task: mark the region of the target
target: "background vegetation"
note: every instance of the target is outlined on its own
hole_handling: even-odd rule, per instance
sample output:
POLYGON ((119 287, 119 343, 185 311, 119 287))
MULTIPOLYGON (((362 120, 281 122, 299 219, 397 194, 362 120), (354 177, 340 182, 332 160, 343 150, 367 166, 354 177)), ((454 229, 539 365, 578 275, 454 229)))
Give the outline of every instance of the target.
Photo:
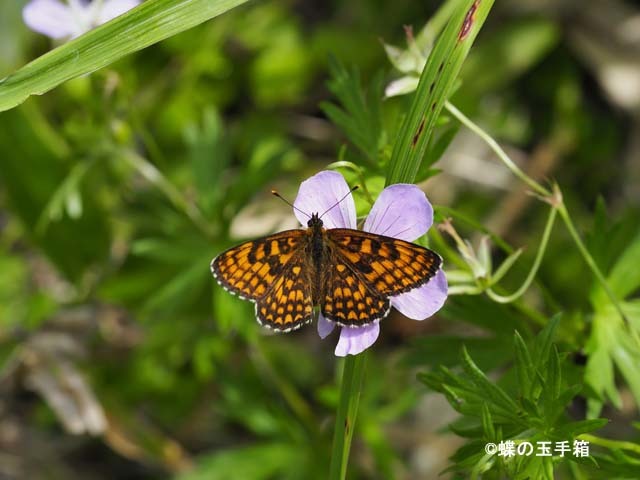
MULTIPOLYGON (((419 70, 396 71, 385 52, 383 41, 426 59, 430 37, 440 32, 458 1, 435 2, 356 0, 348 2, 250 2, 228 12, 199 9, 204 2, 161 0, 112 28, 161 15, 171 3, 184 3, 187 14, 174 29, 148 31, 148 48, 125 56, 125 47, 113 45, 102 69, 80 77, 86 56, 63 65, 64 71, 28 69, 0 83, 0 208, 0 479, 208 479, 327 478, 342 361, 334 357, 335 335, 321 342, 312 326, 287 335, 270 335, 255 324, 252 305, 225 294, 212 280, 208 263, 218 252, 242 240, 296 225, 290 207, 270 196, 271 187, 293 200, 300 181, 331 165, 376 195, 393 169, 404 119, 422 97, 408 95, 383 100, 385 85, 401 76, 418 77, 419 70), (28 84, 42 92, 71 77, 47 94, 26 99, 15 93, 28 84), (412 51, 405 26, 413 26, 419 52, 412 51), (431 18, 431 30, 418 34, 431 18)), ((600 2, 518 0, 494 5, 453 86, 450 102, 499 143, 526 174, 548 190, 557 181, 566 207, 564 222, 549 220, 550 207, 504 166, 485 142, 446 107, 433 121, 434 129, 414 176, 436 207, 437 221, 451 218, 456 231, 473 249, 460 252, 452 234, 431 229, 429 244, 443 255, 453 293, 439 315, 419 324, 392 313, 368 357, 348 478, 433 478, 446 467, 450 478, 638 478, 640 470, 639 422, 640 238, 640 77, 637 2, 600 2), (591 458, 505 458, 485 455, 484 444, 509 439, 590 441, 591 458), (543 245, 544 257, 527 293, 509 304, 500 301, 521 286, 543 245), (574 224, 590 255, 581 250, 568 226, 574 224), (498 266, 516 260, 505 276, 498 266), (610 291, 595 276, 601 270, 610 291)), ((0 2, 0 77, 5 77, 52 48, 49 40, 27 30, 21 20, 22 1, 0 2)), ((109 25, 79 45, 77 52, 111 35, 109 25)), ((360 215, 369 209, 364 194, 356 198, 360 215)), ((434 93, 442 106, 446 90, 434 93)))

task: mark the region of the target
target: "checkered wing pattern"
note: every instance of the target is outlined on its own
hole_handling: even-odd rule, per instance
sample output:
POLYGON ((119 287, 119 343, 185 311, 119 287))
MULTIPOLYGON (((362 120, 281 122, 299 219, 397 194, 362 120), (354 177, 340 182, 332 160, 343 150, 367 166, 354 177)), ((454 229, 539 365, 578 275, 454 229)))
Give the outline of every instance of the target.
POLYGON ((211 268, 213 275, 226 290, 256 303, 256 317, 260 323, 279 331, 288 331, 298 328, 312 319, 312 301, 308 273, 305 267, 304 248, 308 238, 303 230, 289 230, 236 246, 222 253, 212 261, 211 268))
POLYGON ((307 276, 303 255, 297 255, 291 260, 286 272, 276 282, 263 298, 256 303, 256 316, 260 323, 275 330, 286 332, 296 329, 309 322, 313 319, 313 308, 310 282, 307 276))
POLYGON ((275 282, 293 268, 294 264, 293 259, 299 256, 304 247, 306 240, 306 233, 301 230, 289 230, 238 245, 218 255, 211 263, 211 271, 216 279, 225 289, 246 299, 256 301, 263 297, 273 287, 275 282))
POLYGON ((321 311, 324 317, 343 326, 363 326, 374 322, 383 318, 389 313, 390 305, 389 299, 377 293, 374 289, 367 285, 366 281, 350 262, 338 256, 326 267, 330 270, 324 288, 324 292, 321 304, 321 311))
POLYGON ((256 316, 260 323, 279 331, 291 331, 312 320, 314 301, 326 318, 341 325, 354 327, 367 325, 384 318, 390 311, 390 297, 409 291, 425 283, 434 276, 441 264, 441 258, 429 249, 401 240, 352 229, 332 229, 319 231, 321 224, 315 230, 290 230, 239 245, 224 252, 212 261, 211 269, 218 282, 228 291, 256 303, 256 316), (313 241, 321 234, 322 248, 318 251, 313 241))
POLYGON ((406 241, 352 229, 331 229, 327 233, 333 257, 329 266, 330 270, 323 300, 322 313, 329 319, 345 326, 362 326, 384 318, 389 312, 389 297, 403 293, 425 284, 434 276, 441 264, 441 259, 437 254, 426 248, 406 241))

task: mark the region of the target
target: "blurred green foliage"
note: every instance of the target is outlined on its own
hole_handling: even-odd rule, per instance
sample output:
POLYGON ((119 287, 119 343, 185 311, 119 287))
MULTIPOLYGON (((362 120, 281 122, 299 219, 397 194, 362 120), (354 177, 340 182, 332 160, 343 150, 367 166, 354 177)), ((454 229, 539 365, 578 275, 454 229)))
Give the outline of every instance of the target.
MULTIPOLYGON (((394 146, 413 101, 411 96, 383 99, 384 85, 401 74, 393 72, 378 39, 404 46, 403 24, 412 24, 417 33, 436 11, 439 2, 357 0, 350 2, 265 2, 249 4, 129 56, 97 72, 77 78, 0 115, 0 351, 2 361, 0 426, 14 426, 17 436, 6 439, 0 427, 0 447, 7 459, 0 468, 0 478, 323 479, 327 473, 340 363, 333 355, 335 336, 321 342, 312 327, 283 336, 266 335, 254 321, 253 307, 215 287, 209 271, 210 258, 238 241, 294 225, 290 208, 268 194, 273 186, 293 200, 299 181, 333 163, 351 183, 365 186, 356 196, 359 215, 367 213, 369 202, 382 189, 394 146), (73 437, 63 421, 76 404, 89 422, 91 408, 102 409, 108 421, 98 437, 73 437), (60 411, 46 395, 63 391, 60 411), (75 371, 85 384, 71 383, 75 371)), ((523 299, 505 306, 483 296, 453 295, 437 318, 421 324, 390 316, 369 358, 349 478, 430 478, 446 467, 463 479, 486 467, 488 478, 634 478, 640 466, 637 407, 640 402, 639 350, 631 329, 639 330, 640 207, 630 201, 631 156, 628 123, 638 120, 608 97, 561 13, 536 14, 523 3, 521 9, 497 3, 464 64, 450 100, 511 150, 530 174, 559 181, 567 206, 628 318, 622 319, 591 274, 565 229, 556 226, 534 285, 523 299), (484 458, 483 444, 523 434, 529 439, 568 440, 589 431, 594 461, 535 461, 512 464, 484 458), (448 429, 460 438, 434 433, 419 411, 435 390, 461 414, 448 429), (424 436, 450 442, 433 471, 420 470, 424 436)), ((481 234, 491 235, 496 263, 521 246, 528 247, 501 284, 507 292, 516 289, 531 265, 547 213, 543 203, 510 196, 524 189, 515 180, 483 182, 483 167, 471 161, 456 169, 442 157, 447 152, 487 159, 480 143, 464 149, 465 131, 445 110, 437 119, 416 178, 435 202, 437 221, 451 216, 460 234, 476 245, 481 234)), ((0 78, 51 48, 47 40, 27 31, 20 21, 21 2, 1 2, 0 7, 0 78)), ((469 269, 447 237, 433 228, 428 241, 444 257, 446 268, 469 269)), ((446 418, 450 409, 432 413, 446 418)))

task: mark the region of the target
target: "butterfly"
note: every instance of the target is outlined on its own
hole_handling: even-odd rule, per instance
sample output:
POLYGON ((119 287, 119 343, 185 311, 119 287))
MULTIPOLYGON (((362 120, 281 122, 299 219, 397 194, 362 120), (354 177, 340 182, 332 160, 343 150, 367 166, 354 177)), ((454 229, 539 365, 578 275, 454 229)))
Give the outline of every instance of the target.
POLYGON ((212 274, 224 289, 254 303, 257 322, 282 333, 294 330, 312 321, 315 306, 326 319, 345 327, 360 327, 379 321, 388 315, 391 307, 389 298, 419 287, 434 277, 442 262, 440 256, 427 248, 399 239, 348 228, 325 229, 320 215, 315 213, 310 216, 306 229, 289 230, 240 244, 218 255, 211 263, 212 274))

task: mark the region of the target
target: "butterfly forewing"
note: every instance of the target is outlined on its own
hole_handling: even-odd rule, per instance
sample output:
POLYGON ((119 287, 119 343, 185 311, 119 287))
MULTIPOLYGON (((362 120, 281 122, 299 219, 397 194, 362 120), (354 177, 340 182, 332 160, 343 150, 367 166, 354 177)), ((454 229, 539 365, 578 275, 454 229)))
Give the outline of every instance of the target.
POLYGON ((256 301, 264 297, 268 292, 283 275, 293 267, 291 260, 303 250, 306 237, 304 230, 289 230, 253 241, 247 242, 227 250, 214 259, 211 264, 211 270, 215 278, 225 289, 246 299, 256 301))
POLYGON ((332 229, 327 231, 335 257, 359 275, 371 292, 383 297, 393 296, 413 289, 428 282, 436 273, 442 262, 441 258, 434 252, 424 247, 402 240, 357 230, 345 229, 332 229))

